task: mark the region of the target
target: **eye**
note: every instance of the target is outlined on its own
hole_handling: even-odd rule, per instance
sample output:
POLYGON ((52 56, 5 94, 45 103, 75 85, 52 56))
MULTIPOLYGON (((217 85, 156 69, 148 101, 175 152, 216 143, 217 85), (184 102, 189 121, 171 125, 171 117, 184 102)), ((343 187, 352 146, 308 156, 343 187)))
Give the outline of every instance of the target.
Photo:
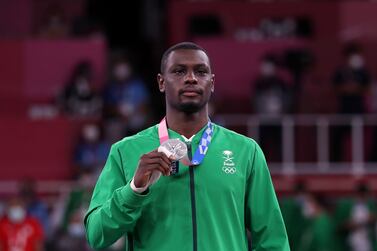
POLYGON ((196 71, 196 75, 197 74, 200 76, 206 76, 208 73, 208 71, 204 69, 199 69, 196 71))
POLYGON ((187 72, 183 69, 175 69, 174 71, 173 69, 173 73, 176 75, 179 75, 180 76, 185 74, 187 72))

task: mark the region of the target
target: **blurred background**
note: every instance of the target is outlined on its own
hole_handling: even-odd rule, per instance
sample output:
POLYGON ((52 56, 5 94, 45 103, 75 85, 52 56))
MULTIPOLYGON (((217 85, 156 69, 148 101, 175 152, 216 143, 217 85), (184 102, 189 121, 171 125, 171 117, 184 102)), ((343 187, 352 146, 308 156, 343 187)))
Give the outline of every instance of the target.
MULTIPOLYGON (((218 123, 255 139, 264 150, 278 195, 293 250, 306 251, 370 251, 377 250, 376 202, 377 178, 377 1, 369 0, 348 1, 278 0, 150 0, 128 1, 72 0, 0 0, 0 215, 0 244, 9 243, 16 251, 47 250, 90 250, 85 241, 83 219, 95 181, 105 162, 112 143, 158 122, 164 114, 164 98, 158 91, 156 79, 163 51, 172 44, 183 41, 194 41, 208 51, 216 78, 216 90, 210 105, 211 118, 218 123)), ((122 238, 108 250, 124 250, 128 244, 122 238)))

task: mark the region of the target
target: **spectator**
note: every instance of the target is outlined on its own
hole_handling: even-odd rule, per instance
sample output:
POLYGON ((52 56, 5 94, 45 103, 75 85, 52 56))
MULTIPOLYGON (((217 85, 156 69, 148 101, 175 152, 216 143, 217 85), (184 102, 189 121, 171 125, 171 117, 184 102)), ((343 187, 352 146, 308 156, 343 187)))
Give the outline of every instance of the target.
POLYGON ((91 197, 95 179, 94 175, 88 170, 86 170, 81 173, 72 190, 67 196, 63 196, 57 204, 59 207, 54 208, 59 215, 54 215, 58 218, 58 229, 56 233, 56 240, 54 249, 63 251, 67 250, 74 251, 82 251, 89 250, 85 237, 85 231, 83 223, 85 213, 89 205, 89 202, 91 197))
POLYGON ((376 235, 376 221, 377 205, 375 199, 369 193, 369 187, 365 184, 361 183, 356 188, 357 193, 355 199, 343 199, 338 202, 336 210, 335 217, 344 245, 342 250, 359 251, 370 251, 377 250, 376 235))
MULTIPOLYGON (((362 51, 360 46, 356 44, 350 44, 345 48, 344 53, 345 59, 346 61, 344 65, 339 67, 335 72, 333 78, 333 82, 338 102, 339 108, 338 112, 342 114, 362 114, 366 112, 365 101, 365 96, 370 85, 371 79, 370 74, 366 67, 362 51)), ((334 161, 340 161, 344 159, 342 154, 344 143, 349 134, 349 128, 344 126, 340 126, 335 129, 333 136, 333 140, 332 153, 334 161)))
POLYGON ((330 206, 323 196, 316 195, 310 194, 305 201, 304 205, 304 216, 308 219, 308 224, 302 234, 302 237, 297 250, 304 251, 335 251, 339 250, 339 242, 338 237, 336 233, 336 228, 334 223, 328 211, 330 206))
POLYGON ((44 16, 42 22, 38 28, 37 31, 39 37, 44 38, 53 39, 57 39, 66 38, 69 34, 69 25, 66 19, 65 14, 63 9, 60 5, 56 4, 51 4, 47 9, 44 14, 44 16))
POLYGON ((29 215, 37 219, 41 224, 46 235, 49 235, 50 231, 49 230, 50 225, 49 222, 49 214, 48 207, 44 202, 39 199, 36 190, 36 185, 34 180, 30 179, 25 179, 20 185, 20 187, 19 194, 25 205, 26 210, 28 215, 29 215))
POLYGON ((83 219, 83 215, 86 211, 78 210, 74 212, 69 220, 67 231, 61 234, 57 240, 57 244, 54 250, 60 251, 64 251, 68 250, 73 251, 88 251, 90 250, 86 242, 85 235, 85 230, 82 223, 83 219))
POLYGON ((126 124, 125 132, 128 134, 137 131, 146 125, 149 111, 148 108, 149 96, 150 96, 143 80, 134 74, 132 67, 127 60, 122 59, 115 62, 111 70, 111 75, 109 83, 106 86, 104 92, 104 101, 105 117, 118 124, 122 125, 126 124))
POLYGON ((261 147, 265 150, 267 155, 270 156, 270 160, 275 161, 281 161, 281 127, 280 123, 281 119, 279 116, 289 112, 290 108, 290 93, 286 83, 277 73, 277 65, 275 61, 272 57, 268 56, 262 60, 260 67, 260 74, 253 83, 254 93, 252 100, 255 112, 258 115, 268 116, 269 120, 273 124, 264 125, 260 126, 259 134, 261 147))
POLYGON ((371 79, 370 74, 368 70, 365 65, 365 62, 360 45, 352 44, 345 48, 344 53, 345 59, 346 61, 344 65, 339 67, 335 72, 333 79, 335 89, 339 104, 339 113, 346 114, 361 114, 366 112, 365 103, 365 95, 370 85, 371 79))
POLYGON ((280 204, 283 218, 286 225, 287 232, 289 239, 290 243, 291 251, 299 251, 299 244, 302 238, 302 234, 305 230, 308 224, 308 221, 306 217, 304 217, 304 206, 307 200, 310 195, 307 191, 304 183, 298 182, 294 188, 293 195, 288 197, 283 198, 280 200, 280 204))
POLYGON ((110 150, 110 145, 103 139, 101 130, 99 126, 95 124, 88 124, 83 126, 80 140, 75 148, 74 159, 75 164, 78 168, 78 172, 80 173, 86 170, 91 172, 95 172, 104 165, 108 154, 110 150))
POLYGON ((42 227, 39 222, 35 219, 27 215, 26 209, 24 203, 18 198, 14 198, 9 201, 6 216, 0 220, 0 249, 3 251, 42 251, 43 249, 44 240, 42 227))
POLYGON ((285 82, 277 73, 277 65, 275 61, 272 57, 268 56, 262 60, 260 67, 260 71, 259 75, 253 84, 255 93, 253 98, 254 108, 255 112, 259 114, 268 115, 280 115, 289 112, 289 91, 285 82))
POLYGON ((92 84, 93 78, 93 72, 91 64, 87 61, 83 61, 76 66, 69 81, 66 85, 62 92, 58 95, 58 105, 63 113, 73 116, 83 117, 90 116, 97 116, 101 114, 102 102, 99 96, 95 91, 92 84))

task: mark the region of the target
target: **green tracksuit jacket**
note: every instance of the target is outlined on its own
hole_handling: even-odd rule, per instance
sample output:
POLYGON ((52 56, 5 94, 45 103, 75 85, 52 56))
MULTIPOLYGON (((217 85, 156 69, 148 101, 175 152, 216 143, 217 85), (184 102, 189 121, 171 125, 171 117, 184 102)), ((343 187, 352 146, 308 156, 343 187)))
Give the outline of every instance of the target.
MULTIPOLYGON (((213 138, 203 162, 198 166, 185 166, 180 163, 178 175, 162 177, 143 195, 135 193, 130 186, 130 182, 138 165, 140 156, 159 147, 158 125, 149 128, 133 136, 125 138, 112 146, 107 162, 97 182, 85 220, 88 242, 94 249, 100 249, 108 246, 123 235, 127 235, 130 242, 129 250, 144 251, 247 251, 246 228, 250 229, 252 237, 252 250, 261 251, 290 251, 286 231, 264 156, 258 145, 251 139, 214 124, 213 138)), ((205 127, 194 136, 191 143, 192 153, 195 153, 205 127)), ((169 129, 169 137, 184 139, 177 133, 169 129)))

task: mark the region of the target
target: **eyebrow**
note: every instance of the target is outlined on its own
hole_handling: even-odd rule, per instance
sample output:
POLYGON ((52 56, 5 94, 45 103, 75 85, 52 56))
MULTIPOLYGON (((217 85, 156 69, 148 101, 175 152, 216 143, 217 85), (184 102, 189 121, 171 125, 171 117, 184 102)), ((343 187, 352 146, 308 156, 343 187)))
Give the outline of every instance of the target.
MULTIPOLYGON (((196 64, 192 66, 195 68, 205 67, 209 69, 210 67, 206 64, 200 63, 202 64, 196 64)), ((172 67, 187 67, 187 65, 185 64, 173 64, 172 67)))

